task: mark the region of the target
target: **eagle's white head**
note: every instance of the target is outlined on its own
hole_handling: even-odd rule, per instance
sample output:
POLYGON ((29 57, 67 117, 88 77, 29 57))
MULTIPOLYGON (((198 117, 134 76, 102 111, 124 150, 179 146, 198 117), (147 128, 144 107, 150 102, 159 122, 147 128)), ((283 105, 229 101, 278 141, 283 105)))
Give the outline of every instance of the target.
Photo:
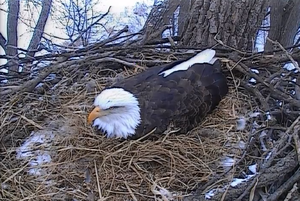
POLYGON ((95 107, 88 117, 88 123, 98 127, 100 129, 106 133, 108 138, 114 137, 119 138, 126 138, 135 134, 135 130, 141 121, 139 104, 137 98, 131 93, 121 88, 110 88, 102 91, 96 98, 94 102, 95 107))

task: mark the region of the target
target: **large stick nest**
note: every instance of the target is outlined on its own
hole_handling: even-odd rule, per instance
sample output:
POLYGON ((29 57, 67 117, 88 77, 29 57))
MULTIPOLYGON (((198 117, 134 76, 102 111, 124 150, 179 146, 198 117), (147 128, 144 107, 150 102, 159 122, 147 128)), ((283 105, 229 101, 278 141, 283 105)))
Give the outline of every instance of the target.
POLYGON ((153 66, 190 56, 196 53, 185 49, 155 48, 155 46, 129 48, 111 47, 93 48, 57 55, 49 55, 58 59, 29 80, 21 79, 13 87, 11 83, 2 86, 1 126, 1 149, 0 178, 1 186, 0 199, 5 200, 159 200, 205 200, 205 194, 211 191, 211 200, 240 200, 258 197, 274 200, 293 197, 298 193, 296 183, 300 177, 298 160, 299 140, 298 131, 299 125, 298 110, 300 103, 297 99, 297 85, 293 79, 298 77, 296 73, 282 68, 281 64, 299 58, 299 51, 291 55, 284 50, 279 50, 273 54, 252 54, 224 48, 216 48, 231 90, 215 111, 211 114, 197 127, 188 133, 172 133, 159 135, 157 140, 143 139, 129 141, 106 138, 87 125, 86 116, 91 109, 94 98, 104 87, 119 79, 133 75, 153 66), (237 178, 246 180, 235 187, 232 182, 237 178), (249 171, 249 166, 257 164, 257 172, 249 171), (251 82, 251 78, 255 78, 255 82, 251 82), (80 59, 74 60, 75 55, 80 59))

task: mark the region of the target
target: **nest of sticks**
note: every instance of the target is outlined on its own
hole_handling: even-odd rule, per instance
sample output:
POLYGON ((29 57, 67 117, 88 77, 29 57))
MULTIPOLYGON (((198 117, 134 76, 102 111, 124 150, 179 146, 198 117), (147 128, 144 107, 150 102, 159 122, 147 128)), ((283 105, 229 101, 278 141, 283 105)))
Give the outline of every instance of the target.
MULTIPOLYGON (((296 181, 285 184, 287 180, 299 178, 298 151, 298 118, 291 112, 296 103, 296 98, 286 102, 287 91, 283 92, 271 79, 267 82, 262 66, 259 75, 255 74, 247 62, 241 63, 227 57, 227 52, 218 54, 222 61, 224 72, 227 76, 230 89, 228 94, 214 111, 197 127, 187 133, 172 133, 159 135, 157 140, 145 139, 132 140, 108 139, 87 124, 86 119, 88 112, 92 109, 95 96, 106 86, 118 79, 122 79, 140 72, 150 67, 188 56, 181 51, 162 51, 153 49, 135 50, 110 50, 116 54, 107 58, 97 58, 84 63, 65 65, 57 71, 55 79, 42 79, 43 85, 35 86, 31 92, 25 91, 18 93, 6 93, 1 105, 1 146, 0 179, 1 187, 0 196, 1 200, 190 200, 194 199, 201 200, 209 199, 214 200, 242 200, 255 195, 267 196, 270 201, 297 193, 296 181), (278 110, 271 110, 271 104, 281 100, 281 118, 277 118, 278 110), (283 109, 285 105, 289 105, 291 115, 284 115, 283 109), (256 78, 256 84, 248 84, 251 78, 256 78), (256 165, 255 171, 248 170, 250 165, 256 165), (236 185, 232 182, 239 179, 244 181, 236 185)), ((248 56, 251 61, 260 61, 262 54, 248 56)), ((48 68, 58 69, 59 64, 54 64, 48 68)), ((5 85, 4 89, 11 89, 5 85)))

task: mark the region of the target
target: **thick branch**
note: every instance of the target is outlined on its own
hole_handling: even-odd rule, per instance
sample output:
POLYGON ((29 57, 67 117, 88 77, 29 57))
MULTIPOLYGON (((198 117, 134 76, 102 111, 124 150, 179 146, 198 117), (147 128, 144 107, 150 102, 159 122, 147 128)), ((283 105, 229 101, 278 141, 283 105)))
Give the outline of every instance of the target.
POLYGON ((4 50, 6 53, 6 42, 7 42, 3 35, 2 34, 1 32, 0 35, 0 45, 4 50))
POLYGON ((9 8, 7 23, 7 49, 6 54, 10 56, 14 56, 17 55, 18 34, 17 30, 19 11, 19 0, 12 0, 8 1, 8 10, 9 8))
MULTIPOLYGON (((6 55, 14 57, 17 55, 18 35, 18 31, 17 25, 18 27, 19 7, 20 5, 19 0, 9 0, 8 3, 8 10, 9 8, 7 23, 7 40, 6 51, 6 55)), ((17 58, 14 58, 8 62, 9 68, 9 73, 18 72, 18 67, 17 58)))
POLYGON ((44 0, 42 4, 42 9, 36 26, 28 48, 27 56, 29 57, 33 57, 38 50, 38 47, 42 37, 47 20, 49 15, 52 3, 52 0, 44 0))

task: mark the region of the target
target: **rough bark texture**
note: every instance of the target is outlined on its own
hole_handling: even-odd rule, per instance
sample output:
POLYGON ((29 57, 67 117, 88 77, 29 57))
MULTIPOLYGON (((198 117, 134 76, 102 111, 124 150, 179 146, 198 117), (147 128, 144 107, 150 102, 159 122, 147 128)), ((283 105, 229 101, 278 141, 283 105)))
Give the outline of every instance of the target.
POLYGON ((222 43, 238 49, 247 50, 251 50, 253 46, 253 42, 255 39, 256 33, 260 25, 265 13, 267 4, 267 0, 257 0, 259 1, 251 0, 246 1, 234 0, 196 0, 192 6, 191 12, 191 17, 188 21, 183 37, 182 44, 185 45, 190 45, 204 47, 211 46, 217 43, 216 39, 221 41, 222 43))
MULTIPOLYGON (((285 47, 290 46, 294 44, 294 40, 295 34, 296 34, 300 24, 300 10, 299 1, 295 0, 271 0, 270 5, 271 8, 270 13, 270 30, 268 36, 271 40, 276 41, 278 41, 281 45, 285 47)), ((267 41, 266 48, 264 48, 268 51, 271 51, 274 47, 274 45, 269 41, 267 41)))
POLYGON ((28 50, 27 56, 33 57, 38 48, 39 45, 42 37, 47 20, 49 15, 52 3, 52 0, 44 0, 42 3, 42 9, 36 26, 34 30, 34 32, 29 45, 28 50))
POLYGON ((191 8, 192 2, 192 0, 183 0, 180 2, 180 6, 178 20, 178 35, 181 36, 182 36, 188 17, 189 19, 190 14, 189 12, 191 8))
POLYGON ((262 20, 265 16, 268 4, 268 0, 250 0, 246 1, 234 0, 189 0, 185 1, 181 0, 168 0, 159 5, 156 5, 150 14, 147 22, 144 28, 144 44, 154 39, 161 39, 163 31, 178 24, 178 36, 181 36, 181 40, 179 44, 185 46, 204 47, 213 46, 219 42, 241 50, 252 50, 257 31, 261 25, 262 20), (174 17, 174 11, 179 7, 179 15, 174 17), (177 22, 171 22, 173 18, 177 22))
POLYGON ((142 43, 145 44, 148 42, 162 38, 162 34, 166 29, 171 28, 175 24, 172 21, 175 10, 177 9, 180 3, 180 0, 167 0, 162 3, 157 5, 152 9, 146 22, 143 28, 143 38, 142 43))
MULTIPOLYGON (((15 57, 17 55, 18 37, 17 27, 18 23, 19 9, 19 0, 9 0, 8 3, 8 10, 7 29, 7 43, 5 51, 7 56, 15 57)), ((11 59, 8 64, 9 67, 9 71, 13 72, 17 72, 18 70, 18 68, 17 59, 11 59)))

